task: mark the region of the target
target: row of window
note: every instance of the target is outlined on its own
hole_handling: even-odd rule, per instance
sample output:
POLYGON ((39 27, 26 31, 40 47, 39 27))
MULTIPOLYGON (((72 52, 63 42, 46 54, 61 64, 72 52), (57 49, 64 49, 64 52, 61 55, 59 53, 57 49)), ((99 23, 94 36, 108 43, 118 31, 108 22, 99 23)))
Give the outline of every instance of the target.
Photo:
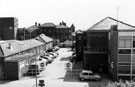
POLYGON ((132 66, 128 66, 124 65, 126 66, 118 66, 118 74, 132 74, 130 73, 135 74, 135 66, 130 67, 132 66))
POLYGON ((119 42, 118 47, 121 48, 128 48, 135 47, 135 36, 131 37, 132 36, 119 36, 119 42))

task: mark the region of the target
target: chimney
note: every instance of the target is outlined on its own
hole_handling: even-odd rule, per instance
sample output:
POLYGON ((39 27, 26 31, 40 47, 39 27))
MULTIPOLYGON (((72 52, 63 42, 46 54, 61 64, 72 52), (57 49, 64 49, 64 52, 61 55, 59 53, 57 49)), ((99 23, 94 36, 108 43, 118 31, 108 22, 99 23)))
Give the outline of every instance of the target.
POLYGON ((35 26, 37 26, 37 22, 35 22, 35 26))
POLYGON ((40 22, 38 25, 39 26, 41 26, 40 22))

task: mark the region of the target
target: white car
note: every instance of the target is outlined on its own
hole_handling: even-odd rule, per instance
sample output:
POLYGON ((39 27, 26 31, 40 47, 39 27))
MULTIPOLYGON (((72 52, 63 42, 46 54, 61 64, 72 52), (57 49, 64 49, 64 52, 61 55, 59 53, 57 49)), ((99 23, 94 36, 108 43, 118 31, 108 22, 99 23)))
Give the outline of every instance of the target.
POLYGON ((50 54, 54 56, 55 58, 59 55, 58 54, 54 52, 50 52, 47 54, 50 54))
POLYGON ((93 80, 100 81, 101 80, 101 76, 92 72, 91 70, 82 70, 80 74, 79 75, 81 80, 93 80))
POLYGON ((40 58, 47 59, 47 64, 50 63, 54 62, 53 61, 53 58, 52 58, 48 56, 43 56, 40 58))
POLYGON ((46 53, 44 56, 47 56, 54 59, 55 58, 54 55, 46 53))

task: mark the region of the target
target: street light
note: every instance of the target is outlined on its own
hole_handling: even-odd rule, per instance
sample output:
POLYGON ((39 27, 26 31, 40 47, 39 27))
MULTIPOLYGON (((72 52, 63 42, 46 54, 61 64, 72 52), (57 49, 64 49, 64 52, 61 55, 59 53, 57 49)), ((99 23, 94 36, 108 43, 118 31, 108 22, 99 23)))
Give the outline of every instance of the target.
MULTIPOLYGON (((30 50, 31 48, 31 37, 32 39, 31 34, 32 32, 30 28, 30 31, 28 28, 28 30, 30 34, 30 50)), ((37 87, 37 66, 36 69, 36 79, 35 77, 36 81, 36 87, 37 87)), ((35 65, 37 65, 36 59, 37 59, 35 56, 35 65)))

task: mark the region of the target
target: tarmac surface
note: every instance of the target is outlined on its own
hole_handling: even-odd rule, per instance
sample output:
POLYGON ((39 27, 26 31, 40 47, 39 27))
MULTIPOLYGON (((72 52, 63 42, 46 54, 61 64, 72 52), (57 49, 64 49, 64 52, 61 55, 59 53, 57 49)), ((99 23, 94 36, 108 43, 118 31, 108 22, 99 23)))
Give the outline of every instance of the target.
POLYGON ((85 87, 83 86, 89 87, 87 86, 92 87, 105 87, 106 84, 110 81, 111 81, 108 77, 108 76, 109 75, 105 74, 100 75, 102 76, 102 80, 98 82, 94 81, 80 81, 79 78, 79 74, 82 69, 82 61, 78 62, 74 62, 72 65, 73 68, 67 68, 66 64, 68 63, 73 52, 72 53, 71 49, 67 48, 60 48, 62 49, 58 50, 59 56, 55 59, 54 60, 51 64, 48 64, 45 70, 40 73, 41 74, 37 76, 37 80, 35 77, 29 77, 31 76, 24 77, 20 80, 12 81, 0 81, 0 87, 36 87, 36 83, 37 83, 37 87, 39 87, 38 84, 39 84, 39 80, 44 80, 45 86, 42 87, 85 87))

